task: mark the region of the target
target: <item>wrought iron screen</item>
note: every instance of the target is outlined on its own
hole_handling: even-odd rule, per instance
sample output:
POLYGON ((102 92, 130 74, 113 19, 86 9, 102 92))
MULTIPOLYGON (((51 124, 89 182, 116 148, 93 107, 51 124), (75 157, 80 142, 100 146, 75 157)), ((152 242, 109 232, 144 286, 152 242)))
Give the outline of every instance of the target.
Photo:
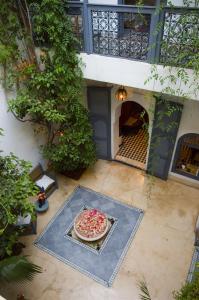
POLYGON ((190 68, 191 66, 191 61, 194 56, 199 52, 198 43, 197 43, 199 31, 199 17, 195 14, 185 14, 177 12, 166 12, 164 20, 163 36, 161 45, 160 60, 161 63, 167 63, 173 65, 179 65, 183 66, 186 62, 186 66, 190 61, 190 68))
POLYGON ((147 60, 148 51, 149 43, 150 29, 151 15, 147 14, 142 15, 138 13, 106 11, 98 10, 91 10, 92 25, 93 45, 93 52, 98 54, 123 57, 145 61, 147 60))

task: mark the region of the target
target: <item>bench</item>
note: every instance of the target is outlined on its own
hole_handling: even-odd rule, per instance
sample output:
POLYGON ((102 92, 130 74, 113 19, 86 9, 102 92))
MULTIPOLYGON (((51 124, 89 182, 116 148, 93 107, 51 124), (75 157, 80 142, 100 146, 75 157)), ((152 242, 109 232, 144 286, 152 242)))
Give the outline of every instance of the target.
POLYGON ((30 176, 31 178, 35 183, 38 187, 38 188, 42 188, 43 187, 45 191, 46 197, 49 197, 57 188, 58 190, 58 184, 56 178, 56 176, 50 171, 44 171, 42 166, 43 165, 39 164, 31 171, 30 176))

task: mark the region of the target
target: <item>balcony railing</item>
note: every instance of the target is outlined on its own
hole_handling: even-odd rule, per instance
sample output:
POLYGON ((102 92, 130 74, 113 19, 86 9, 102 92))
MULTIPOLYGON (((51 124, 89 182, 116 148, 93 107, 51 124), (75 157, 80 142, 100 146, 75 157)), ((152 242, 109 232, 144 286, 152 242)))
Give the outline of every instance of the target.
POLYGON ((142 60, 147 60, 149 44, 150 33, 151 15, 147 14, 141 15, 135 12, 123 12, 117 11, 113 9, 109 11, 105 10, 92 9, 91 12, 92 36, 93 53, 105 55, 125 57, 128 58, 142 60))
MULTIPOLYGON (((174 56, 181 51, 181 47, 192 47, 191 34, 189 40, 183 39, 183 33, 192 30, 199 32, 199 18, 194 18, 194 21, 190 16, 190 21, 182 26, 178 21, 183 8, 172 8, 166 7, 163 9, 159 10, 154 6, 148 6, 110 5, 89 4, 87 0, 82 1, 71 1, 67 12, 71 17, 72 24, 76 35, 81 43, 81 51, 89 54, 93 53, 101 55, 126 58, 148 62, 157 62, 164 63, 169 61, 174 56), (166 48, 161 48, 162 42, 167 43, 169 51, 165 51, 166 48)), ((199 49, 193 49, 196 53, 199 49)), ((161 1, 157 0, 157 4, 161 1)), ((190 11, 194 10, 191 7, 190 11)))

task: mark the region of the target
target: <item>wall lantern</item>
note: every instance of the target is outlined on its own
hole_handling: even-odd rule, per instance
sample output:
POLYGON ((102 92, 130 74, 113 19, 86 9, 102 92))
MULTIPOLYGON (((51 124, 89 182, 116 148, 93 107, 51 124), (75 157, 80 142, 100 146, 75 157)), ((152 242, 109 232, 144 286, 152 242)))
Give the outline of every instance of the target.
POLYGON ((121 87, 117 90, 117 91, 115 95, 117 100, 119 101, 123 101, 126 100, 127 96, 127 92, 123 86, 121 87))

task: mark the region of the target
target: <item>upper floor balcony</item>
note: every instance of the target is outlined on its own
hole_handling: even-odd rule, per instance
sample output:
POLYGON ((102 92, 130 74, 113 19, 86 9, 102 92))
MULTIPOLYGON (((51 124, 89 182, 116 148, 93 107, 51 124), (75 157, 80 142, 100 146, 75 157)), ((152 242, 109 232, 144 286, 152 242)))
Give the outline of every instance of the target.
MULTIPOLYGON (((170 7, 166 5, 166 1, 154 0, 147 0, 143 1, 144 5, 136 5, 137 0, 91 0, 77 1, 69 1, 68 13, 71 17, 72 22, 75 33, 81 42, 81 52, 106 56, 122 58, 151 63, 155 63, 173 65, 174 60, 177 65, 183 65, 185 59, 189 59, 189 57, 181 57, 181 61, 176 61, 176 57, 180 57, 182 48, 189 50, 191 47, 193 54, 198 52, 195 46, 192 34, 189 39, 185 40, 184 36, 191 31, 199 32, 199 18, 191 18, 191 14, 197 10, 196 6, 189 7, 190 17, 183 25, 179 21, 180 16, 184 11, 183 7, 176 6, 170 7)), ((183 1, 175 0, 175 5, 183 1)))

